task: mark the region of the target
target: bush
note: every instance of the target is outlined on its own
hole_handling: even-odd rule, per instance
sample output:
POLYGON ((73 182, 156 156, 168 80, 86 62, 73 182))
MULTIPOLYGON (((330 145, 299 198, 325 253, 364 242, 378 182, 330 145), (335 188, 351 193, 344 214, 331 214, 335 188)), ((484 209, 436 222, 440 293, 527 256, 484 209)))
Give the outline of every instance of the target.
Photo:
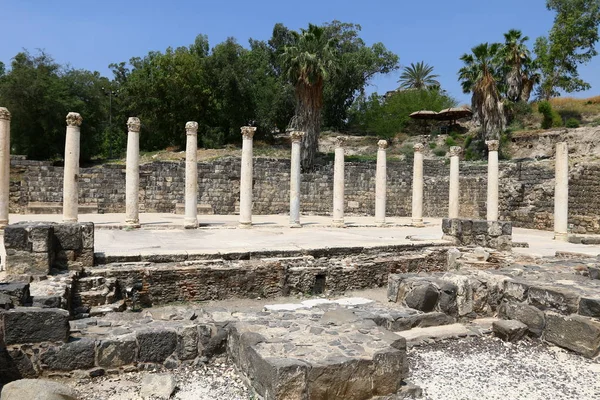
POLYGON ((565 126, 568 128, 578 128, 580 125, 579 121, 575 118, 570 118, 566 121, 565 126))
POLYGON ((435 142, 430 142, 429 144, 429 148, 433 150, 434 149, 438 146, 437 145, 435 142))
POLYGON ((445 144, 449 147, 454 146, 458 145, 457 144, 453 137, 448 137, 447 139, 446 137, 445 144))
POLYGON ((438 149, 434 151, 434 154, 437 156, 442 157, 446 155, 446 150, 442 149, 438 149))
POLYGON ((562 119, 558 113, 554 111, 551 105, 548 101, 541 101, 538 105, 538 110, 543 116, 542 125, 541 125, 543 129, 548 129, 552 127, 557 127, 562 126, 562 119))

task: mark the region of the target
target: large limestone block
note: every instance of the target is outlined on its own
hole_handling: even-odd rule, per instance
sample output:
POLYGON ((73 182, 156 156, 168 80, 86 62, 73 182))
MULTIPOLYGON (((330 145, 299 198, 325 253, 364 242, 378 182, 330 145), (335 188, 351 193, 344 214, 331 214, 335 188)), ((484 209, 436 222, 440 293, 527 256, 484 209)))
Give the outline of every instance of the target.
POLYGON ((0 400, 78 400, 77 394, 75 390, 60 383, 46 380, 36 379, 21 379, 5 385, 0 396, 0 400))
POLYGON ((64 342, 68 339, 69 333, 69 312, 61 309, 40 308, 34 307, 18 307, 12 310, 0 312, 0 327, 3 331, 4 341, 6 345, 27 343, 52 342, 64 342))
POLYGON ((548 312, 546 312, 546 326, 543 337, 547 341, 576 352, 590 358, 595 357, 600 350, 600 322, 584 317, 577 315, 566 316, 548 312))

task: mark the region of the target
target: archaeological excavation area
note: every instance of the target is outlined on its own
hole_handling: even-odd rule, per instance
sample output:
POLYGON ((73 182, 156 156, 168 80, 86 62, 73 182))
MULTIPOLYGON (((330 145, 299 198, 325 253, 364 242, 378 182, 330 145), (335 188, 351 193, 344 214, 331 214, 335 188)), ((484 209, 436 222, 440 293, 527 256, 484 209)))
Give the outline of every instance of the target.
POLYGON ((2 400, 12 400, 45 393, 44 399, 181 398, 230 398, 299 399, 509 398, 519 387, 527 398, 594 398, 600 391, 597 375, 600 346, 600 263, 593 190, 587 203, 570 199, 596 175, 583 167, 570 174, 566 144, 557 143, 554 165, 499 164, 497 141, 488 141, 488 165, 460 164, 461 148, 451 149, 449 165, 424 162, 420 143, 411 162, 386 162, 387 141, 379 142, 377 163, 344 163, 344 140, 337 140, 334 161, 311 173, 301 173, 297 156, 302 132, 291 132, 292 161, 252 159, 253 127, 242 127, 243 143, 241 159, 196 163, 197 124, 190 122, 185 126, 190 154, 185 163, 156 163, 138 166, 140 120, 130 118, 127 165, 80 169, 77 157, 81 116, 69 113, 64 169, 18 158, 1 170, 8 189, 2 191, 3 270, 0 274, 0 380, 2 400), (490 372, 468 377, 461 363, 496 371, 498 383, 482 390, 490 372), (538 355, 541 363, 521 374, 512 367, 533 359, 518 354, 538 355), (541 394, 528 386, 528 375, 549 391, 541 394), (456 361, 450 381, 440 368, 456 361), (480 382, 471 394, 456 392, 480 382))

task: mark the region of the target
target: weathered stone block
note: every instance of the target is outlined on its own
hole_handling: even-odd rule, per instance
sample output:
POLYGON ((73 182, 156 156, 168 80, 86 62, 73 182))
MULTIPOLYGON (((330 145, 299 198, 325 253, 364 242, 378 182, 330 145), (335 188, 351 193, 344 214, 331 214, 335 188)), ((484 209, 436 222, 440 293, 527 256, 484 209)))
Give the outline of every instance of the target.
POLYGON ((77 369, 86 369, 94 367, 96 350, 95 349, 96 345, 94 340, 86 339, 79 339, 64 344, 59 347, 51 347, 41 355, 40 359, 42 364, 46 365, 49 370, 70 371, 77 369))
POLYGON ((163 362, 177 349, 177 334, 175 331, 164 328, 153 328, 146 330, 137 332, 136 337, 138 345, 138 362, 163 362))
POLYGON ((0 312, 0 320, 3 331, 4 341, 6 345, 26 343, 53 342, 66 341, 69 335, 69 312, 61 309, 50 309, 31 307, 18 307, 12 310, 0 312))
POLYGON ((80 226, 78 223, 62 223, 54 225, 54 230, 55 244, 58 250, 77 250, 83 248, 82 236, 80 226))
POLYGON ((117 368, 125 365, 132 364, 136 361, 136 354, 137 346, 134 335, 129 336, 123 336, 112 339, 106 339, 102 340, 98 343, 96 353, 98 366, 106 368, 117 368))
POLYGON ((185 326, 178 329, 178 339, 177 354, 179 360, 183 360, 194 359, 198 354, 198 327, 195 325, 188 325, 190 326, 185 326))
POLYGON ((536 336, 540 336, 544 330, 545 324, 545 320, 544 313, 535 307, 530 305, 512 302, 504 302, 499 310, 499 315, 514 320, 518 320, 526 325, 531 333, 536 336))
POLYGON ((7 384, 3 389, 0 400, 21 400, 25 399, 44 400, 77 400, 78 396, 75 390, 61 383, 47 380, 35 379, 21 379, 7 384))
POLYGON ((550 286, 533 286, 529 288, 528 295, 529 303, 543 310, 550 309, 556 310, 561 313, 566 314, 577 313, 578 309, 578 304, 579 298, 577 294, 566 289, 558 288, 550 286))
POLYGON ((10 298, 15 306, 27 305, 30 301, 30 287, 29 283, 24 283, 14 282, 12 283, 0 283, 0 294, 4 294, 10 298))
POLYGON ((437 289, 433 284, 426 282, 414 282, 404 298, 404 302, 408 307, 422 311, 429 312, 434 310, 439 297, 439 293, 437 289))
POLYGON ((528 326, 523 323, 519 321, 513 320, 501 320, 493 322, 492 326, 494 334, 501 339, 505 341, 513 342, 522 339, 528 330, 528 326))
POLYGON ((94 245, 94 224, 91 222, 86 222, 82 223, 79 223, 80 227, 82 246, 85 249, 92 249, 93 251, 94 245))
POLYGON ((590 358, 596 356, 600 350, 600 323, 589 318, 577 315, 566 316, 548 312, 545 313, 546 321, 546 326, 543 337, 547 341, 576 352, 590 358))
POLYGON ((27 251, 31 251, 31 245, 28 239, 27 227, 23 225, 17 224, 12 224, 4 227, 4 244, 6 249, 20 250, 27 251))
POLYGON ((582 297, 579 302, 578 314, 589 317, 600 318, 600 298, 596 298, 582 297))
POLYGON ((6 270, 9 275, 48 275, 51 267, 52 267, 52 259, 49 253, 34 253, 29 251, 10 249, 6 249, 6 270))

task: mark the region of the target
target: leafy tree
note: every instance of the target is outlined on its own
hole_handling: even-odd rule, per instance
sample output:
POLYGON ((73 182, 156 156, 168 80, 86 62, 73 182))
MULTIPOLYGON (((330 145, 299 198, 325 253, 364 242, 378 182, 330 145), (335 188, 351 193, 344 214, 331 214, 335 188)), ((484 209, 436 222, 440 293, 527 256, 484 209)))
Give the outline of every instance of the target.
POLYGON ((440 87, 440 83, 435 78, 439 78, 439 75, 433 73, 433 67, 421 61, 416 64, 413 63, 409 66, 403 68, 403 71, 398 81, 401 89, 425 89, 435 87, 440 87))
POLYGON ((464 93, 472 93, 472 106, 475 118, 481 123, 482 127, 481 134, 483 139, 498 139, 501 132, 505 129, 506 123, 503 106, 498 88, 498 83, 501 72, 494 61, 498 56, 501 45, 498 43, 484 43, 472 48, 472 54, 465 54, 460 58, 465 64, 459 71, 459 78, 464 93))
POLYGON ((600 23, 600 0, 547 0, 547 9, 556 12, 553 26, 550 31, 548 37, 540 37, 535 41, 534 49, 541 72, 541 79, 539 94, 541 98, 547 99, 560 94, 559 90, 563 90, 568 93, 590 89, 590 85, 579 77, 578 65, 589 62, 597 53, 595 46, 599 38, 598 27, 600 23))
POLYGON ((332 39, 328 38, 325 33, 325 28, 310 24, 308 29, 302 29, 301 33, 293 32, 294 39, 292 44, 284 47, 284 51, 281 55, 283 71, 295 88, 297 100, 295 118, 297 127, 305 132, 302 144, 303 150, 301 159, 302 167, 309 170, 312 166, 317 149, 321 122, 321 110, 323 106, 323 89, 325 80, 331 72, 336 68, 334 51, 335 45, 332 39))
POLYGON ((509 100, 515 102, 519 100, 523 89, 523 73, 522 69, 523 65, 530 64, 530 53, 525 43, 530 39, 526 36, 523 36, 520 30, 511 29, 504 34, 505 42, 501 48, 499 54, 500 58, 500 62, 504 70, 505 78, 505 83, 507 88, 506 95, 509 100))

